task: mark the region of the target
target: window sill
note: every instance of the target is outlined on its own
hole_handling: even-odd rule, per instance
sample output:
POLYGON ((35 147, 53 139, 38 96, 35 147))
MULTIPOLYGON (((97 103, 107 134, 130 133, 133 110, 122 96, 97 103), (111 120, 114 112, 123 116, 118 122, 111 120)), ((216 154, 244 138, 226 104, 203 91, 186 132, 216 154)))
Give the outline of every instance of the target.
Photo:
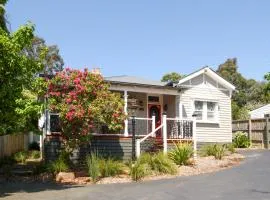
POLYGON ((220 124, 220 122, 218 121, 214 121, 200 120, 196 120, 196 123, 200 123, 209 124, 220 124))

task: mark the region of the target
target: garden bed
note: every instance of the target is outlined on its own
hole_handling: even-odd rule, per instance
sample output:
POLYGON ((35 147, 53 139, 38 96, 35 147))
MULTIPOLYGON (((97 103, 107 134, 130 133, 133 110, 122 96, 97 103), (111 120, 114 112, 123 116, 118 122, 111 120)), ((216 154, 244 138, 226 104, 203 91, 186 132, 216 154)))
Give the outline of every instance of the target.
MULTIPOLYGON (((141 181, 158 180, 162 179, 166 179, 184 176, 190 176, 208 173, 211 173, 239 165, 244 158, 244 156, 237 153, 225 156, 220 160, 215 159, 214 156, 202 157, 198 157, 196 162, 194 165, 186 166, 179 166, 175 175, 171 175, 167 174, 165 175, 155 174, 144 177, 141 181)), ((82 172, 75 172, 64 173, 63 178, 59 179, 57 183, 66 184, 74 184, 81 185, 90 184, 94 184, 89 177, 86 172, 80 171, 82 172), (74 178, 69 175, 73 173, 74 178)), ((51 182, 55 181, 52 175, 44 173, 37 176, 31 176, 27 177, 19 176, 15 176, 9 177, 9 181, 14 181, 33 182, 38 181, 47 182, 51 182)), ((103 184, 124 183, 129 183, 134 182, 128 174, 129 173, 125 173, 114 177, 108 177, 102 178, 95 184, 103 184)), ((0 175, 0 182, 5 181, 4 177, 0 175)))
MULTIPOLYGON (((203 157, 198 157, 195 165, 191 166, 180 166, 178 167, 178 171, 176 175, 153 175, 147 176, 141 180, 143 181, 152 180, 156 180, 172 178, 184 176, 190 176, 214 172, 229 168, 235 166, 239 165, 240 163, 244 158, 244 156, 240 154, 236 153, 226 156, 221 160, 217 160, 213 157, 215 156, 203 157)), ((125 175, 122 176, 118 177, 110 177, 104 178, 97 182, 97 184, 103 184, 120 183, 124 183, 133 182, 129 176, 125 175)))
POLYGON ((206 146, 198 152, 199 155, 195 161, 193 158, 193 149, 189 144, 179 143, 165 156, 162 152, 154 153, 143 153, 136 161, 125 163, 121 161, 110 158, 99 157, 98 154, 89 154, 86 158, 86 165, 82 165, 78 166, 71 163, 67 154, 64 152, 60 154, 58 159, 51 163, 45 165, 38 158, 36 163, 29 159, 25 162, 18 163, 14 165, 9 159, 4 160, 6 164, 2 166, 2 174, 0 170, 0 183, 5 181, 26 182, 56 182, 60 184, 74 184, 72 185, 95 184, 126 183, 137 181, 142 181, 164 179, 185 176, 190 176, 207 173, 211 173, 237 165, 244 159, 244 156, 235 152, 233 145, 221 145, 217 144, 206 146), (16 173, 18 172, 28 172, 26 173, 16 173))

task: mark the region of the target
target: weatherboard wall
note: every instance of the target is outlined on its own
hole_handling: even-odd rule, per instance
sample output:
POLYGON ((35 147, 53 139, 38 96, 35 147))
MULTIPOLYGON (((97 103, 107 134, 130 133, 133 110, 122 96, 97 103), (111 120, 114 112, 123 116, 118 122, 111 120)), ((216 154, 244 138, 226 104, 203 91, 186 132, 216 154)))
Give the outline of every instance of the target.
POLYGON ((218 123, 205 123, 197 122, 197 138, 198 142, 212 142, 227 143, 232 141, 231 111, 231 100, 229 91, 219 86, 217 82, 206 75, 201 75, 186 82, 181 85, 187 86, 181 90, 180 101, 182 104, 182 114, 183 118, 192 118, 194 111, 194 101, 197 100, 213 101, 218 102, 218 123))

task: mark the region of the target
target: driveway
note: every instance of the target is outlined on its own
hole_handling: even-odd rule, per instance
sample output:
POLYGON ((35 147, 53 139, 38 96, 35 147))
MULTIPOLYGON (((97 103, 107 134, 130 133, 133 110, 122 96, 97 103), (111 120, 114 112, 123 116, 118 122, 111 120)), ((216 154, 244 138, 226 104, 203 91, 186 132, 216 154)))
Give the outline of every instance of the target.
POLYGON ((172 199, 183 200, 210 200, 214 199, 225 200, 257 200, 270 199, 270 151, 265 150, 263 151, 255 151, 243 153, 248 157, 241 165, 230 169, 210 174, 188 177, 182 177, 173 179, 145 182, 141 183, 119 184, 86 186, 84 187, 67 187, 44 184, 18 184, 12 183, 0 185, 0 198, 6 199, 27 200, 41 200, 45 199, 52 200, 69 200, 73 199, 80 200, 101 200, 105 199, 114 200, 131 200, 136 199, 147 200, 145 199, 161 200, 165 199, 168 200, 172 199))

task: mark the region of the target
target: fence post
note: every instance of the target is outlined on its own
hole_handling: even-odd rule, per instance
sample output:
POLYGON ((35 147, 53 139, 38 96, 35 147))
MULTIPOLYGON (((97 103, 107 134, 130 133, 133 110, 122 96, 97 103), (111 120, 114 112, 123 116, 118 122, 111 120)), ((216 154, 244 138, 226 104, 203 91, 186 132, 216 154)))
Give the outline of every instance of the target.
POLYGON ((140 139, 137 139, 136 142, 136 158, 139 158, 140 154, 140 142, 141 144, 140 139))
POLYGON ((192 122, 193 128, 192 126, 193 132, 193 144, 194 156, 194 160, 198 159, 197 158, 197 141, 196 126, 196 117, 193 117, 193 124, 192 122))
POLYGON ((269 146, 269 135, 270 125, 269 121, 270 117, 270 114, 265 114, 265 117, 264 115, 266 123, 265 128, 265 148, 267 148, 268 150, 269 146))
MULTIPOLYGON (((155 126, 156 122, 155 124, 155 115, 153 115, 152 118, 152 132, 153 130, 154 131, 156 127, 155 126)), ((152 137, 156 137, 156 133, 154 132, 153 132, 152 137)))
POLYGON ((167 154, 167 119, 166 114, 163 114, 162 120, 163 128, 163 150, 164 154, 167 154))
POLYGON ((251 117, 248 121, 248 135, 249 141, 252 141, 252 137, 251 139, 252 133, 252 124, 251 117))

